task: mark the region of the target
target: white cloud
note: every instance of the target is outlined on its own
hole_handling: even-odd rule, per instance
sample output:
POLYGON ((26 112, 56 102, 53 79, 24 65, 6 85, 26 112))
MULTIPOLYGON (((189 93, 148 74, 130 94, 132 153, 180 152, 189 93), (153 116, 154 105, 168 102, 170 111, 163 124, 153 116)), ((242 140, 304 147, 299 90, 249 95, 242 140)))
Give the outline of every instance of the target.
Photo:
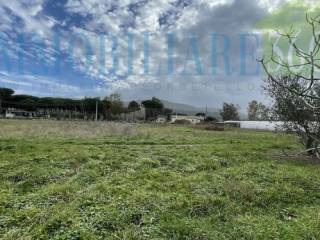
POLYGON ((3 1, 0 5, 0 7, 5 7, 11 10, 13 14, 17 16, 23 20, 25 27, 24 29, 20 29, 21 31, 29 33, 33 32, 37 33, 43 37, 50 35, 51 31, 51 29, 54 25, 55 24, 52 18, 44 17, 44 16, 36 18, 40 11, 41 13, 43 1, 37 1, 32 4, 24 5, 20 2, 16 0, 11 0, 9 1, 3 1))
MULTIPOLYGON (((26 33, 35 32, 41 35, 48 42, 47 57, 52 63, 54 51, 52 42, 53 32, 53 27, 61 25, 71 30, 69 32, 62 30, 62 50, 66 52, 72 34, 81 33, 88 38, 94 51, 93 64, 89 69, 85 67, 86 61, 86 49, 81 45, 77 45, 73 53, 75 70, 93 78, 103 79, 108 87, 125 89, 129 91, 132 86, 145 84, 168 83, 173 82, 186 85, 196 82, 204 83, 208 85, 212 84, 212 76, 207 76, 196 78, 187 78, 179 76, 172 77, 143 75, 143 37, 142 33, 147 31, 151 34, 150 47, 150 70, 155 72, 161 62, 162 68, 166 72, 167 55, 166 32, 172 32, 176 35, 174 52, 175 56, 175 69, 177 74, 182 71, 188 47, 188 36, 193 33, 198 39, 202 59, 205 69, 210 69, 210 49, 211 43, 210 34, 214 32, 226 34, 234 39, 236 38, 238 33, 252 31, 252 27, 259 18, 281 6, 287 0, 259 0, 255 1, 249 0, 197 0, 183 7, 176 4, 177 0, 155 0, 145 1, 137 0, 133 1, 129 0, 116 1, 112 0, 68 0, 65 9, 71 15, 67 17, 78 16, 86 21, 82 24, 68 26, 67 19, 60 23, 51 16, 46 16, 43 11, 44 0, 12 0, 0 2, 0 31, 9 32, 15 27, 14 19, 5 11, 4 7, 11 10, 13 14, 21 18, 24 24, 24 28, 18 30, 26 33), (104 74, 100 72, 99 57, 99 33, 111 33, 118 38, 118 45, 119 69, 116 75, 104 74), (133 70, 136 75, 126 76, 128 66, 127 33, 134 33, 134 49, 133 70), (161 26, 158 20, 166 15, 170 19, 170 24, 161 26), (137 4, 135 9, 132 4, 137 4)), ((239 68, 239 47, 234 46, 239 43, 235 40, 232 44, 232 63, 235 68, 239 68)), ((109 70, 112 66, 111 49, 112 49, 110 40, 106 38, 106 61, 105 65, 109 70)), ((39 81, 51 86, 49 82, 56 82, 57 79, 44 79, 39 81)), ((60 84, 60 90, 68 89, 68 85, 64 86, 60 84)), ((28 77, 28 82, 38 84, 28 77)), ((185 91, 185 98, 191 92, 185 91)), ((82 89, 71 89, 77 92, 82 89)), ((223 75, 223 80, 229 79, 223 75)), ((194 66, 190 70, 194 71, 194 66)))
POLYGON ((77 86, 72 85, 59 82, 57 79, 49 77, 40 76, 24 74, 25 75, 14 74, 1 71, 0 72, 0 83, 10 84, 14 86, 15 86, 15 90, 18 87, 23 88, 25 88, 29 90, 32 89, 46 89, 46 91, 54 93, 55 91, 59 93, 67 94, 76 95, 81 93, 81 88, 77 86))

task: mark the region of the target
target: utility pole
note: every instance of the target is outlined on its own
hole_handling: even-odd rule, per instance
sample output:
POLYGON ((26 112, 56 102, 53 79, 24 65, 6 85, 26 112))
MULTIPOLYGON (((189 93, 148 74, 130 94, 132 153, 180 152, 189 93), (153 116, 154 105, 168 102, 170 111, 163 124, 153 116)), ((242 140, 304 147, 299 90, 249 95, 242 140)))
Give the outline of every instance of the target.
POLYGON ((206 119, 208 115, 208 111, 207 106, 206 104, 206 108, 205 119, 206 119))
POLYGON ((98 99, 96 102, 96 111, 95 120, 97 123, 98 119, 98 99))

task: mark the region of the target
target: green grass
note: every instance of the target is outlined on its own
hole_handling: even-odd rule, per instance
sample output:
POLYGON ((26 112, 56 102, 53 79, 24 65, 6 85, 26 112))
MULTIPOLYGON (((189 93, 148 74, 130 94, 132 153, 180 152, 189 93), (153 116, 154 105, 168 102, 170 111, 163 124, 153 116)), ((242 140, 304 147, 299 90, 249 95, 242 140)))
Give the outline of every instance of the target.
POLYGON ((320 166, 297 160, 284 161, 274 154, 284 148, 292 151, 298 147, 295 137, 267 132, 232 130, 224 132, 210 132, 189 127, 171 126, 96 124, 56 122, 24 121, 0 121, 0 239, 219 239, 320 239, 320 166))

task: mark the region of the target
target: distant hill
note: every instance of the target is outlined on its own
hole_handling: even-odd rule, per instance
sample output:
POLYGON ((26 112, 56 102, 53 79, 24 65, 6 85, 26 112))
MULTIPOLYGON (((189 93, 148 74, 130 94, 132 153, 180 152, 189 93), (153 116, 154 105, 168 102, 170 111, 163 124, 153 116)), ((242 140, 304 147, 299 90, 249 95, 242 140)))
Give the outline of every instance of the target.
MULTIPOLYGON (((161 99, 161 100, 166 108, 169 108, 173 110, 174 112, 183 114, 194 115, 200 112, 205 113, 206 110, 204 106, 203 108, 193 106, 191 105, 178 103, 172 102, 165 100, 161 99)), ((215 108, 209 108, 207 109, 209 117, 210 116, 217 117, 219 117, 219 109, 215 108)))
MULTIPOLYGON (((205 113, 206 110, 205 107, 201 108, 186 104, 178 103, 173 102, 161 99, 162 103, 164 104, 165 108, 169 108, 173 110, 173 112, 178 113, 189 115, 194 115, 201 112, 201 113, 205 113)), ((220 112, 219 114, 220 109, 216 108, 212 108, 208 107, 207 112, 208 110, 208 116, 211 116, 220 119, 220 112)), ((240 119, 242 120, 246 120, 247 118, 246 114, 240 112, 240 119)), ((128 103, 129 102, 125 102, 126 107, 128 103)), ((137 102, 141 103, 142 102, 138 100, 137 102)))

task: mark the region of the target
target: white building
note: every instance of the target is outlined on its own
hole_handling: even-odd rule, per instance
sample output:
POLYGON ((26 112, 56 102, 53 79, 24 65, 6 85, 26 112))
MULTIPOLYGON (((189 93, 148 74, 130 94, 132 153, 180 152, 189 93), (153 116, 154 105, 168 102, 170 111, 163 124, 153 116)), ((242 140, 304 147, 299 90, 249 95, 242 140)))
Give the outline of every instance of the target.
POLYGON ((198 124, 204 121, 205 118, 202 116, 185 116, 173 115, 171 118, 171 122, 174 123, 177 121, 187 121, 191 123, 192 124, 198 124))

